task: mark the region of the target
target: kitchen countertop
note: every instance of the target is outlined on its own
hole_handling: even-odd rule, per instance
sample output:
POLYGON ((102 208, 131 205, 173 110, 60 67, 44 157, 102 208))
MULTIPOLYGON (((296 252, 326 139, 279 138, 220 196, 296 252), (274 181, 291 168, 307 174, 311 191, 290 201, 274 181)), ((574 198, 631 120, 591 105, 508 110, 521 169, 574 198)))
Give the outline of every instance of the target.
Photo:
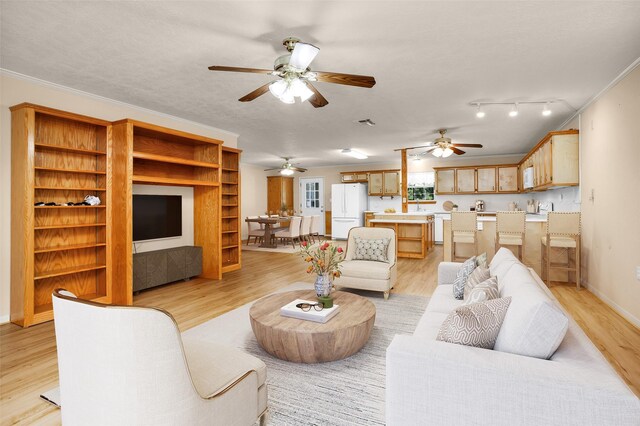
MULTIPOLYGON (((525 219, 526 222, 547 222, 547 218, 546 215, 540 215, 530 214, 532 215, 527 215, 525 219)), ((480 222, 496 222, 496 218, 494 217, 477 217, 477 221, 480 222)), ((442 220, 448 221, 452 220, 449 218, 445 218, 442 220)))
POLYGON ((392 213, 376 212, 372 212, 376 215, 385 216, 383 215, 396 216, 403 216, 401 215, 408 216, 417 216, 430 215, 434 214, 434 212, 428 211, 421 211, 419 212, 409 212, 405 213, 401 212, 392 213))
POLYGON ((409 219, 373 219, 369 220, 370 223, 374 222, 379 223, 392 223, 413 224, 425 224, 429 222, 427 220, 409 219))

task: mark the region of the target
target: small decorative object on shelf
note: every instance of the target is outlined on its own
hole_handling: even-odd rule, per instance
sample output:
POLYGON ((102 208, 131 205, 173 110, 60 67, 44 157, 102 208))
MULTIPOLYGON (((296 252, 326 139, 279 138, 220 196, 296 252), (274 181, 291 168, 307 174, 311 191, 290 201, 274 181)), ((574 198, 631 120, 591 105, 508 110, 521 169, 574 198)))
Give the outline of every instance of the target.
POLYGON ((452 210, 453 211, 458 211, 458 205, 454 204, 453 203, 452 210))
POLYGON ((331 308, 333 305, 333 299, 330 294, 333 288, 333 279, 341 276, 339 268, 341 263, 344 259, 343 254, 343 249, 326 242, 319 245, 310 246, 307 241, 302 241, 300 253, 304 258, 306 262, 310 263, 307 269, 307 273, 316 273, 315 290, 319 301, 323 303, 324 308, 331 308))

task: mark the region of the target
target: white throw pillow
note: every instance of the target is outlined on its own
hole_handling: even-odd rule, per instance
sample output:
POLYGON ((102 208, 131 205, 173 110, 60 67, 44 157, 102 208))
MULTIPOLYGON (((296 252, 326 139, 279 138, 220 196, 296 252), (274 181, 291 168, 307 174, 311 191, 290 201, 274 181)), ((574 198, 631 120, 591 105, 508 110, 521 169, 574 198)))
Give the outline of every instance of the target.
POLYGON ((477 266, 472 272, 469 276, 465 284, 464 291, 464 299, 466 299, 468 294, 474 287, 490 278, 490 274, 488 269, 483 267, 477 266))
POLYGON ((560 345, 568 329, 569 321, 565 315, 539 286, 527 268, 521 264, 515 264, 509 269, 504 278, 500 290, 500 297, 511 297, 512 301, 495 344, 495 350, 544 359, 549 359, 560 345))
POLYGON ((483 348, 488 349, 492 349, 504 318, 508 310, 511 298, 501 298, 484 302, 461 306, 450 313, 442 324, 437 336, 437 340, 458 344, 483 348))
POLYGON ((490 278, 476 285, 467 293, 465 293, 464 305, 483 302, 485 301, 499 298, 499 293, 497 279, 496 277, 490 277, 490 278))

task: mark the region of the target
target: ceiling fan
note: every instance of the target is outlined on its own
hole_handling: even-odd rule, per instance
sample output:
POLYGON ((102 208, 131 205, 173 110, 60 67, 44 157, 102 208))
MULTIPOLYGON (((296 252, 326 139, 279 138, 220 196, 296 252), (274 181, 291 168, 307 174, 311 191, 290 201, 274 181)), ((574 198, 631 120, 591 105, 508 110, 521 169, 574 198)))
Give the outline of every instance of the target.
POLYGON ((446 158, 453 154, 462 155, 466 153, 458 147, 474 148, 483 148, 483 145, 479 144, 454 144, 451 142, 451 138, 445 137, 447 130, 445 129, 441 129, 437 131, 440 133, 440 137, 436 138, 430 145, 422 146, 409 147, 405 149, 414 149, 427 148, 424 152, 418 155, 423 155, 431 152, 432 156, 446 158))
POLYGON ((282 102, 290 104, 295 103, 295 97, 299 98, 301 102, 308 100, 316 109, 324 106, 329 103, 310 82, 322 82, 370 88, 376 84, 374 77, 358 75, 329 72, 311 71, 309 66, 316 56, 320 49, 310 43, 305 43, 294 37, 288 37, 282 41, 288 53, 279 57, 275 61, 273 70, 223 66, 210 66, 208 70, 267 74, 276 76, 279 78, 262 86, 239 99, 242 103, 253 100, 269 91, 282 102))
POLYGON ((289 160, 291 159, 289 158, 284 158, 285 162, 279 167, 267 169, 263 170, 266 171, 270 171, 279 170, 282 175, 292 175, 295 171, 302 172, 306 172, 307 170, 306 168, 302 168, 294 166, 292 164, 289 160))

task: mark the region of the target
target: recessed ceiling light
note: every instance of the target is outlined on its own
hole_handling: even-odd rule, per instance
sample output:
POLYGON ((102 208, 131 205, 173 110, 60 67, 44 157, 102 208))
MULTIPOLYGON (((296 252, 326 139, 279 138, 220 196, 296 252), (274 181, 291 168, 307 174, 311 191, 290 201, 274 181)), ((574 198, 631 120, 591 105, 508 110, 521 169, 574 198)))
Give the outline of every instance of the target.
POLYGON ((342 149, 341 153, 352 157, 358 159, 367 159, 368 157, 367 155, 363 153, 356 150, 350 149, 342 149))
POLYGON ((517 117, 519 112, 518 111, 518 105, 516 102, 513 106, 513 107, 509 113, 509 116, 512 117, 517 117))
POLYGON ((545 104, 543 109, 542 114, 544 116, 550 116, 552 113, 553 112, 549 109, 548 104, 545 104))
POLYGON ((476 117, 480 118, 484 118, 486 114, 485 113, 482 109, 480 104, 478 104, 477 108, 476 117))

